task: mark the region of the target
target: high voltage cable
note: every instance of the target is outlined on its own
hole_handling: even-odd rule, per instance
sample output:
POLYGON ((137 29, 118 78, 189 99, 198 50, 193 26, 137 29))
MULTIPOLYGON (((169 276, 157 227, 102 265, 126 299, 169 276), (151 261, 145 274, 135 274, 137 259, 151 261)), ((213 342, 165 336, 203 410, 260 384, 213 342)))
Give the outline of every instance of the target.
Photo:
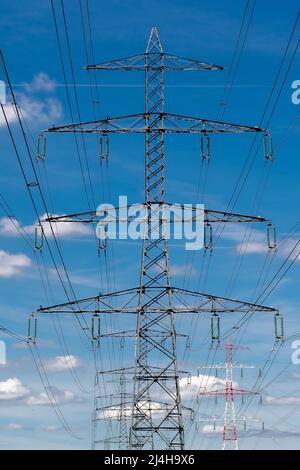
MULTIPOLYGON (((71 102, 71 98, 68 85, 67 78, 66 70, 64 61, 62 47, 60 38, 59 33, 57 18, 54 4, 53 0, 51 0, 52 13, 53 17, 55 30, 59 53, 65 87, 67 98, 68 105, 70 113, 72 123, 75 123, 74 116, 71 102)), ((75 146, 80 168, 80 170, 83 182, 84 188, 85 193, 88 205, 90 207, 89 197, 83 167, 79 146, 78 139, 76 134, 74 134, 75 146)))
MULTIPOLYGON (((257 138, 255 134, 241 172, 236 183, 228 204, 227 203, 226 211, 234 208, 243 189, 257 156, 260 144, 257 146, 256 151, 251 161, 245 177, 240 188, 239 188, 244 172, 245 172, 252 153, 254 149, 257 138), (238 190, 238 196, 235 196, 238 190), (233 203, 234 197, 235 197, 235 201, 233 203)), ((282 70, 293 38, 299 21, 300 12, 298 12, 297 16, 292 28, 286 47, 277 72, 269 95, 259 124, 261 127, 269 107, 282 70)), ((299 41, 295 48, 282 84, 275 100, 275 102, 267 123, 264 127, 268 127, 273 116, 280 97, 289 72, 295 56, 299 46, 299 41)), ((222 227, 214 244, 215 246, 224 229, 222 227)), ((217 232, 220 226, 220 224, 217 228, 217 232)))
MULTIPOLYGON (((48 218, 49 218, 49 215, 45 200, 40 186, 38 181, 38 177, 34 166, 32 157, 18 108, 14 93, 1 49, 0 51, 0 56, 2 64, 12 97, 14 106, 16 110, 20 127, 32 169, 43 206, 48 218)), ((1 102, 0 104, 9 134, 17 159, 25 184, 39 224, 42 225, 35 201, 32 195, 30 184, 25 173, 18 149, 16 145, 6 113, 3 105, 1 102)), ((65 274, 71 293, 76 301, 76 296, 70 281, 69 275, 55 234, 53 228, 51 221, 50 224, 50 228, 65 274)), ((68 290, 67 290, 49 244, 46 234, 44 232, 44 237, 53 263, 64 291, 69 301, 70 301, 68 290)), ((82 328, 77 314, 75 317, 79 323, 81 328, 82 328)), ((83 334, 87 335, 85 330, 83 330, 83 334)), ((83 319, 86 324, 84 317, 83 319)))
MULTIPOLYGON (((68 28, 67 23, 66 13, 63 2, 61 2, 62 11, 68 50, 70 64, 75 95, 78 114, 79 114, 79 120, 81 120, 79 102, 76 88, 74 68, 72 59, 71 48, 69 40, 68 28)), ((58 28, 57 19, 54 6, 53 1, 51 1, 52 6, 52 10, 54 21, 61 62, 67 95, 72 120, 74 123, 71 101, 67 85, 66 73, 61 45, 60 40, 58 28)), ((109 284, 109 278, 107 261, 107 257, 105 257, 106 270, 108 282, 109 284)), ((100 256, 98 251, 98 257, 100 272, 100 278, 102 278, 101 269, 100 256)), ((80 160, 80 153, 77 138, 76 140, 76 144, 78 156, 80 160)), ((82 135, 82 137, 85 154, 86 160, 87 158, 85 144, 84 140, 82 135)), ((89 27, 91 43, 92 46, 91 26, 89 22, 89 27)), ((109 353, 109 360, 111 361, 112 357, 109 353)), ((93 349, 94 358, 95 356, 95 350, 93 349)), ((94 205, 95 205, 94 194, 93 196, 94 205)), ((90 184, 91 186, 91 180, 89 176, 90 184)), ((109 319, 110 323, 112 320, 110 317, 109 319)), ((101 353, 99 350, 99 354, 101 353)), ((88 11, 88 5, 87 8, 88 11)))
POLYGON ((61 424, 67 433, 71 435, 75 439, 82 440, 82 438, 77 435, 72 429, 66 420, 52 390, 51 384, 50 383, 44 366, 39 353, 37 346, 30 343, 28 343, 31 354, 39 376, 46 394, 49 400, 49 402, 61 424))

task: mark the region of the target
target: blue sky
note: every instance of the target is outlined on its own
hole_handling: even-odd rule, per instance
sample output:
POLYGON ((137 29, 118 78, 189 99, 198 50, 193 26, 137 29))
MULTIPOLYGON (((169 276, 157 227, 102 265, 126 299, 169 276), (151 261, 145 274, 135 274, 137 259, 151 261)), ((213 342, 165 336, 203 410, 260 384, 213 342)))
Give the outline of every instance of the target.
MULTIPOLYGON (((245 5, 245 1, 176 1, 150 2, 90 1, 90 6, 96 62, 144 52, 152 25, 157 27, 165 51, 222 65, 225 71, 170 73, 166 78, 166 111, 214 119, 220 114, 220 101, 245 5)), ((72 363, 85 391, 76 384, 62 357, 61 340, 56 336, 55 325, 49 317, 38 320, 38 347, 56 398, 70 426, 81 439, 72 438, 65 432, 49 404, 29 351, 24 345, 3 335, 7 348, 7 366, 0 366, 0 448, 89 448, 93 394, 94 367, 90 345, 82 342, 75 324, 70 318, 62 318, 60 323, 72 363)), ((44 0, 19 2, 2 0, 1 46, 19 104, 31 134, 30 143, 33 148, 40 129, 71 122, 59 58, 50 2, 44 0)), ((298 107, 291 103, 291 83, 299 78, 299 53, 294 61, 270 125, 274 145, 275 161, 266 167, 261 148, 234 211, 273 219, 279 243, 299 220, 298 107), (259 205, 255 201, 259 179, 269 174, 259 205)), ((235 82, 223 120, 243 124, 258 125, 297 13, 298 2, 289 0, 285 2, 266 1, 257 3, 235 82)), ((199 136, 177 136, 166 137, 166 192, 168 201, 187 203, 204 203, 208 209, 225 210, 252 142, 252 135, 218 136, 212 139, 212 156, 205 189, 196 194, 201 164, 199 136)), ((171 269, 174 285, 250 301, 256 300, 255 288, 267 255, 264 226, 251 227, 251 237, 242 260, 238 255, 246 236, 244 227, 231 226, 226 228, 213 253, 206 282, 200 275, 203 251, 191 255, 183 250, 182 244, 170 243, 171 269), (232 277, 236 264, 241 259, 237 275, 232 277)), ((27 316, 40 305, 65 302, 66 298, 54 272, 48 252, 44 251, 46 273, 50 280, 52 295, 45 296, 33 252, 11 227, 2 212, 0 216, 0 324, 26 336, 27 316)), ((256 416, 265 422, 264 434, 255 422, 249 431, 240 431, 240 448, 299 448, 299 367, 291 362, 291 343, 287 342, 280 350, 263 384, 263 405, 255 397, 245 412, 249 419, 256 416)), ((61 247, 77 298, 94 295, 112 288, 121 289, 138 285, 140 248, 139 242, 116 241, 109 249, 110 280, 99 276, 94 238, 86 228, 80 226, 60 233, 61 247)), ((141 137, 119 136, 110 139, 109 170, 103 169, 103 181, 99 166, 97 139, 87 136, 86 142, 96 200, 117 203, 118 195, 127 195, 129 202, 143 202, 143 142, 141 137)), ((54 215, 88 210, 72 136, 47 135, 46 169, 49 187, 41 163, 39 170, 49 209, 54 215)), ((103 117, 143 112, 144 103, 143 74, 122 72, 99 72, 100 113, 103 117)), ((2 171, 0 176, 1 192, 19 223, 32 235, 35 216, 1 115, 0 122, 2 171)), ((235 379, 240 387, 251 389, 274 344, 273 318, 264 313, 251 318, 241 343, 250 350, 236 352, 236 361, 254 365, 241 380, 237 369, 235 379)), ((93 119, 87 75, 82 68, 86 63, 80 19, 79 1, 71 0, 65 5, 82 120, 93 119)), ((283 312, 287 336, 299 331, 298 309, 299 293, 297 286, 300 263, 296 264, 265 303, 283 312)), ((202 399, 198 411, 198 429, 187 419, 187 448, 221 448, 221 434, 211 433, 202 419, 214 415, 222 416, 224 402, 202 399)), ((178 340, 179 366, 196 376, 197 366, 206 362, 209 351, 209 318, 202 317, 196 323, 190 351, 186 357, 184 340, 178 340)), ((118 340, 103 340, 100 350, 103 369, 132 365, 133 340, 128 338, 122 351, 118 340)), ((281 246, 277 253, 268 257, 266 262, 272 261, 267 279, 271 279, 299 235, 296 230, 281 246)), ((134 317, 102 321, 102 329, 135 329, 134 317)), ((18 126, 11 112, 11 123, 28 177, 32 176, 18 126)), ((118 423, 114 420, 109 423, 99 422, 100 439, 117 434, 118 423)), ((192 392, 182 380, 183 402, 189 407, 199 384, 196 377, 192 381, 192 392)), ((190 333, 192 320, 178 319, 177 332, 190 333)), ((222 362, 225 351, 216 351, 216 358, 211 351, 208 361, 222 362)), ((101 383, 101 393, 112 393, 117 384, 101 383)), ((222 321, 223 332, 234 325, 235 320, 231 317, 222 321)), ((55 2, 61 35, 62 29, 59 2, 55 2)), ((231 339, 234 343, 240 339, 238 331, 231 339)), ((299 37, 298 27, 291 50, 299 37)), ((36 198, 41 216, 45 212, 36 198)), ((65 53, 69 84, 71 79, 65 53)), ((243 406, 237 398, 237 409, 243 406)))

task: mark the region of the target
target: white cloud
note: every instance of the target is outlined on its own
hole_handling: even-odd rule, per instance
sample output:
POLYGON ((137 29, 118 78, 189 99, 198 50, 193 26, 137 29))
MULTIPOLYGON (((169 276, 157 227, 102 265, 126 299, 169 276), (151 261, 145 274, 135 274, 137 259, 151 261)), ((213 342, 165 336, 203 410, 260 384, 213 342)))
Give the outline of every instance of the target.
POLYGON ((3 400, 11 400, 20 399, 25 397, 29 394, 29 390, 23 385, 19 379, 15 378, 10 378, 5 381, 0 382, 0 401, 3 400))
MULTIPOLYGON (((65 222, 62 221, 58 222, 52 222, 53 230, 56 236, 57 233, 59 237, 66 237, 66 238, 74 236, 85 236, 93 234, 92 229, 88 224, 80 223, 81 222, 76 223, 65 221, 65 222)), ((44 233, 47 237, 52 237, 52 232, 50 223, 44 222, 43 224, 42 222, 44 233)), ((35 229, 35 225, 31 226, 25 227, 26 230, 33 233, 35 229)), ((47 214, 41 215, 41 220, 45 220, 47 218, 47 214)), ((59 214, 52 214, 51 217, 59 217, 59 214)))
POLYGON ((32 263, 29 257, 24 254, 11 254, 0 249, 0 278, 10 278, 20 274, 24 268, 30 267, 32 263))
POLYGON ((27 92, 31 92, 42 91, 51 92, 55 89, 56 85, 56 84, 55 80, 51 79, 48 74, 44 73, 45 72, 40 72, 40 73, 34 76, 33 80, 29 83, 24 83, 24 87, 27 92))
POLYGON ((191 275, 193 277, 197 276, 197 271, 191 264, 183 265, 178 265, 174 264, 176 265, 171 265, 171 273, 172 277, 176 277, 189 276, 191 275))
POLYGON ((283 406, 287 405, 296 406, 294 405, 299 406, 300 404, 300 396, 279 397, 270 396, 267 396, 265 399, 266 403, 270 405, 283 406))
POLYGON ((222 433, 223 431, 223 426, 219 425, 218 425, 214 427, 213 425, 209 424, 208 425, 204 425, 201 429, 201 433, 209 434, 218 433, 222 433))
POLYGON ((5 425, 2 428, 6 430, 15 431, 20 430, 24 428, 23 425, 16 423, 9 423, 5 425))
MULTIPOLYGON (((61 102, 57 99, 53 97, 49 97, 41 99, 32 96, 32 93, 39 91, 52 92, 56 85, 55 81, 51 79, 46 73, 40 73, 34 77, 31 83, 25 83, 24 85, 25 93, 20 92, 16 93, 16 100, 20 116, 20 117, 25 119, 32 125, 44 125, 49 127, 53 125, 55 121, 60 119, 63 115, 63 110, 61 102)), ((13 104, 9 102, 3 106, 4 113, 0 110, 0 127, 6 127, 6 120, 11 124, 15 123, 18 119, 17 112, 13 104), (5 119, 4 112, 7 118, 5 119)))
MULTIPOLYGON (((61 238, 65 237, 66 238, 74 236, 87 236, 92 234, 92 228, 86 224, 82 223, 78 223, 66 222, 61 221, 59 222, 53 222, 52 227, 55 235, 57 235, 61 238)), ((23 228, 28 235, 33 235, 35 232, 36 224, 26 226, 22 226, 20 222, 15 219, 11 220, 10 218, 6 217, 2 217, 0 220, 0 235, 7 236, 20 236, 19 232, 17 231, 16 227, 23 228)), ((49 238, 53 237, 51 227, 49 222, 42 222, 44 233, 49 238)), ((42 221, 47 218, 47 214, 43 214, 40 218, 42 221)), ((52 217, 59 217, 59 214, 52 214, 52 217)))
POLYGON ((33 123, 45 124, 51 126, 54 122, 62 117, 63 113, 62 106, 60 102, 55 98, 48 98, 44 100, 33 99, 33 98, 24 94, 19 94, 18 99, 18 104, 24 118, 33 123))
POLYGON ((263 253, 267 253, 268 249, 266 232, 255 229, 249 229, 249 227, 240 226, 239 224, 235 225, 230 225, 229 223, 230 227, 224 229, 222 234, 222 238, 236 242, 237 242, 236 251, 239 252, 249 254, 263 253))
POLYGON ((82 399, 76 395, 71 391, 67 390, 60 390, 55 387, 51 387, 51 389, 47 387, 48 394, 46 391, 44 391, 37 394, 32 394, 25 399, 25 404, 32 406, 47 406, 51 405, 52 401, 59 405, 74 403, 81 403, 82 399), (49 398, 48 396, 49 393, 49 398))
POLYGON ((81 362, 79 358, 75 356, 71 355, 67 355, 69 356, 57 356, 54 358, 44 360, 43 362, 45 370, 49 372, 62 372, 66 370, 70 367, 74 368, 78 368, 81 364, 81 362))
POLYGON ((17 116, 16 112, 14 108, 11 104, 7 103, 9 104, 3 105, 3 106, 6 117, 6 119, 5 118, 1 108, 0 113, 0 127, 2 127, 6 126, 6 120, 7 120, 9 124, 12 124, 17 121, 17 116))
MULTIPOLYGON (((237 242, 236 249, 237 253, 254 254, 267 254, 268 248, 267 232, 263 230, 243 228, 238 225, 237 226, 231 225, 230 228, 226 228, 222 234, 222 238, 236 242, 237 242)), ((277 256, 285 258, 289 254, 299 239, 299 237, 291 237, 282 244, 280 244, 280 240, 278 240, 278 246, 276 254, 277 256)), ((295 250, 295 255, 300 250, 295 250)), ((300 260, 300 255, 297 259, 300 260)))
MULTIPOLYGON (((60 119, 63 115, 63 111, 61 103, 55 98, 49 98, 42 100, 34 99, 23 94, 18 94, 18 105, 21 117, 25 118, 30 123, 39 125, 52 126, 56 120, 60 119)), ((4 106, 4 111, 6 115, 7 121, 11 124, 15 123, 18 119, 14 108, 12 104, 9 103, 4 106)), ((0 114, 0 127, 6 127, 6 121, 3 113, 1 109, 0 114)))
POLYGON ((243 244, 243 243, 238 245, 237 247, 237 251, 242 253, 251 254, 262 254, 267 253, 267 248, 266 243, 258 242, 252 241, 254 242, 251 242, 243 244))
POLYGON ((18 233, 17 228, 21 228, 21 226, 18 220, 9 218, 10 217, 4 217, 0 218, 0 234, 6 235, 9 236, 13 236, 18 235, 18 233))
POLYGON ((44 391, 39 393, 34 392, 22 384, 22 383, 19 379, 14 377, 1 382, 0 383, 0 401, 9 401, 11 402, 17 400, 21 403, 32 406, 47 406, 51 405, 51 401, 55 401, 56 404, 61 405, 73 403, 82 403, 82 398, 78 396, 70 390, 60 390, 55 387, 48 388, 44 391), (49 393, 51 400, 47 397, 49 393))
MULTIPOLYGON (((24 86, 26 93, 16 93, 16 99, 20 116, 34 124, 44 124, 50 126, 57 120, 63 116, 63 110, 60 101, 52 97, 44 98, 43 100, 31 97, 31 94, 38 91, 51 92, 55 89, 57 83, 46 74, 42 72, 34 76, 33 80, 29 83, 25 83, 24 86)), ((3 106, 6 117, 9 124, 15 123, 18 119, 16 109, 10 102, 3 106)), ((3 112, 0 112, 0 127, 6 126, 6 121, 3 112)))
MULTIPOLYGON (((164 413, 165 405, 157 402, 142 401, 139 402, 139 406, 143 412, 147 415, 151 412, 152 417, 159 414, 164 413)), ((97 416, 97 419, 118 419, 120 415, 121 410, 119 406, 113 406, 101 411, 97 416)), ((132 411, 131 405, 123 408, 123 412, 127 418, 131 417, 132 411)))
POLYGON ((52 425, 50 425, 46 427, 45 426, 44 431, 47 432, 51 433, 59 431, 62 429, 58 426, 52 425))
MULTIPOLYGON (((97 418, 99 420, 104 420, 109 419, 116 420, 119 418, 121 409, 120 407, 113 407, 113 406, 103 410, 102 410, 98 413, 97 418)), ((131 415, 132 410, 131 407, 124 407, 123 410, 124 415, 125 415, 128 419, 131 415)))
MULTIPOLYGON (((266 254, 268 250, 267 242, 264 240, 260 241, 258 238, 257 240, 253 240, 248 243, 242 243, 237 246, 237 250, 243 253, 248 254, 266 254)), ((276 253, 279 257, 284 258, 288 256, 292 251, 295 245, 299 239, 297 238, 291 238, 287 240, 281 246, 280 244, 276 253)), ((291 259, 293 259, 299 250, 299 245, 293 252, 291 259)), ((297 258, 298 262, 300 259, 300 254, 297 258)))
MULTIPOLYGON (((199 393, 208 392, 214 391, 220 389, 224 389, 226 386, 226 380, 220 379, 220 378, 209 375, 200 374, 199 376, 194 376, 181 378, 179 382, 179 386, 181 391, 181 394, 184 399, 188 399, 196 397, 199 393)), ((235 382, 233 382, 234 387, 237 387, 238 384, 235 382)))

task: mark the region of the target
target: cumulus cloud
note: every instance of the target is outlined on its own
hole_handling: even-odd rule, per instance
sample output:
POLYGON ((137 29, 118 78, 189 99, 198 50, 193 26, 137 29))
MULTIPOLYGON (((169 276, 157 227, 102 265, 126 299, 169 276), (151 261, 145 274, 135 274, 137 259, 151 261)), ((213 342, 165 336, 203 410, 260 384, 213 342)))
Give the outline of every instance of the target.
MULTIPOLYGON (((80 223, 74 223, 66 221, 63 221, 64 219, 60 221, 51 223, 55 234, 57 233, 59 237, 66 237, 64 238, 79 236, 86 236, 92 234, 92 228, 88 224, 80 223)), ((42 222, 44 234, 48 237, 52 236, 51 224, 47 222, 42 222)), ((31 234, 35 229, 35 225, 33 226, 25 227, 25 229, 31 231, 31 234)), ((41 220, 45 220, 47 217, 46 213, 41 216, 41 220)), ((52 214, 51 217, 58 217, 61 215, 56 214, 52 214)))
POLYGON ((9 423, 5 425, 1 428, 3 429, 11 431, 15 431, 20 430, 24 428, 23 425, 16 423, 9 423))
MULTIPOLYGON (((53 97, 48 97, 38 98, 33 96, 33 93, 38 92, 51 92, 55 89, 56 83, 45 73, 42 72, 37 74, 30 83, 25 83, 24 86, 25 93, 21 92, 16 93, 16 97, 19 113, 22 117, 32 124, 51 126, 57 120, 63 116, 63 111, 62 106, 59 100, 53 97)), ((15 107, 9 102, 3 106, 7 121, 11 124, 17 122, 18 118, 15 107)), ((6 120, 3 112, 0 112, 0 127, 6 126, 6 120)))
POLYGON ((5 278, 10 278, 20 274, 24 268, 30 267, 32 263, 30 259, 27 255, 19 253, 20 254, 13 254, 3 251, 5 250, 0 250, 0 277, 5 278))
POLYGON ((51 372, 62 372, 66 370, 70 367, 74 368, 78 368, 81 364, 81 363, 80 359, 76 356, 72 355, 67 355, 69 356, 57 356, 54 358, 47 359, 43 361, 44 367, 46 371, 51 372))
MULTIPOLYGON (((61 238, 67 238, 81 236, 87 236, 92 234, 92 228, 86 224, 82 223, 74 223, 63 220, 59 222, 53 222, 52 227, 55 235, 57 235, 61 238)), ((5 236, 21 236, 16 228, 21 228, 30 235, 33 235, 35 232, 36 224, 22 226, 20 221, 6 217, 2 217, 0 220, 0 235, 5 236)), ((50 223, 47 222, 42 222, 43 230, 45 235, 49 238, 53 236, 51 228, 50 223)), ((47 218, 47 214, 43 214, 40 218, 42 221, 47 218)), ((52 214, 52 217, 59 217, 59 214, 52 214)))
POLYGON ((0 219, 0 232, 2 235, 13 236, 18 235, 18 233, 17 229, 21 229, 21 225, 18 220, 14 219, 16 218, 3 217, 1 218, 0 219))
MULTIPOLYGON (((24 94, 17 94, 19 114, 29 122, 35 124, 50 126, 57 120, 61 118, 63 114, 63 110, 60 101, 55 98, 47 98, 43 100, 35 99, 24 94)), ((12 104, 9 103, 4 106, 4 110, 8 123, 12 124, 18 120, 15 108, 12 104)), ((0 113, 0 127, 6 126, 6 121, 2 110, 0 113)))
MULTIPOLYGON (((212 376, 203 374, 198 375, 200 376, 194 376, 181 378, 179 382, 179 386, 181 391, 182 397, 185 399, 190 399, 196 397, 199 393, 208 392, 214 391, 220 389, 224 389, 226 386, 226 380, 221 379, 217 377, 212 376)), ((235 382, 233 382, 234 387, 237 387, 239 385, 235 382)))
POLYGON ((32 97, 25 95, 19 95, 18 100, 19 106, 22 112, 23 117, 29 121, 34 123, 38 122, 39 124, 52 125, 57 120, 61 118, 63 114, 62 106, 60 102, 55 97, 47 98, 43 100, 33 99, 32 97))
MULTIPOLYGON (((158 416, 164 412, 166 405, 158 402, 141 401, 139 404, 140 409, 147 415, 151 413, 152 417, 158 416)), ((103 410, 97 415, 97 419, 102 420, 111 419, 115 420, 119 419, 121 410, 119 406, 113 406, 103 410)), ((126 418, 130 418, 132 413, 131 405, 123 408, 123 412, 126 418)))
POLYGON ((270 405, 283 406, 289 405, 292 406, 296 406, 300 405, 300 396, 279 397, 269 396, 268 396, 265 398, 265 402, 270 405))
POLYGON ((265 253, 268 251, 267 238, 266 232, 255 229, 250 229, 246 227, 240 227, 238 223, 235 227, 234 223, 228 228, 226 228, 222 234, 222 238, 236 242, 237 242, 236 251, 248 254, 265 253), (244 239, 246 241, 240 241, 244 239))
MULTIPOLYGON (((266 254, 268 251, 268 246, 267 235, 266 231, 254 229, 244 229, 238 226, 233 225, 228 229, 224 230, 221 236, 225 239, 237 242, 236 251, 240 253, 244 253, 249 255, 254 254, 266 254), (241 243, 241 239, 245 239, 241 243)), ((277 255, 284 258, 289 254, 294 247, 297 242, 299 238, 297 237, 291 237, 282 244, 278 246, 277 251, 277 255)), ((300 256, 299 256, 297 260, 300 260, 300 256)), ((297 251, 293 254, 296 255, 297 251)))
POLYGON ((55 403, 59 405, 72 404, 77 403, 81 403, 82 399, 71 391, 69 390, 60 390, 55 387, 50 387, 52 388, 47 387, 45 391, 35 394, 30 394, 25 400, 25 404, 32 406, 49 406, 54 399, 55 403), (51 399, 50 401, 49 396, 51 399))
POLYGON ((55 387, 47 387, 46 390, 39 393, 36 393, 25 386, 18 378, 14 377, 1 382, 0 383, 0 402, 10 402, 17 401, 20 403, 32 406, 47 406, 51 405, 51 401, 54 401, 59 405, 82 403, 82 398, 78 396, 70 390, 60 390, 55 387), (48 398, 48 394, 50 396, 51 400, 48 398))
MULTIPOLYGON (((121 408, 117 406, 113 406, 106 409, 102 410, 98 413, 97 418, 99 420, 103 420, 110 419, 115 420, 119 419, 121 410, 121 408)), ((123 410, 124 415, 127 418, 131 417, 131 407, 124 407, 123 410)))
POLYGON ((0 401, 9 401, 19 399, 21 399, 25 397, 30 393, 28 389, 21 382, 18 378, 10 378, 6 380, 1 382, 0 383, 0 401))
POLYGON ((27 92, 35 92, 40 91, 51 92, 55 89, 56 85, 56 84, 55 80, 51 79, 48 74, 44 73, 45 72, 41 72, 34 76, 34 77, 31 82, 28 82, 24 83, 24 87, 27 92))
POLYGON ((45 426, 44 431, 47 432, 52 433, 60 431, 62 428, 58 426, 52 425, 50 425, 46 427, 45 426))
POLYGON ((214 426, 215 425, 207 424, 209 425, 204 425, 201 429, 201 433, 206 434, 222 433, 223 431, 223 427, 222 425, 218 425, 214 426))
POLYGON ((5 117, 1 109, 0 114, 0 127, 2 127, 6 126, 6 120, 10 124, 12 124, 17 121, 17 115, 14 107, 9 103, 5 105, 3 105, 3 106, 5 113, 5 117), (6 119, 5 118, 6 115, 6 119))
POLYGON ((198 274, 196 269, 190 264, 184 265, 176 265, 176 264, 171 266, 171 275, 174 277, 180 277, 185 276, 185 275, 194 277, 198 274))

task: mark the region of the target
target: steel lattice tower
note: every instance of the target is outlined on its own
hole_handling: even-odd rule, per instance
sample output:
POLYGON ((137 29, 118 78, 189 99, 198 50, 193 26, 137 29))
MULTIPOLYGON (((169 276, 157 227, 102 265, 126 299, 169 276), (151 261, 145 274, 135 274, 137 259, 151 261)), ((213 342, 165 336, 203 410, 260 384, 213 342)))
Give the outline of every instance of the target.
MULTIPOLYGON (((164 134, 198 134, 206 137, 211 133, 266 133, 267 131, 258 127, 209 120, 202 118, 166 113, 164 109, 164 72, 169 71, 194 70, 223 70, 220 66, 163 52, 156 28, 152 28, 146 52, 140 54, 87 66, 87 70, 126 70, 143 71, 145 75, 145 110, 141 113, 49 128, 46 132, 57 133, 77 133, 98 134, 106 140, 109 134, 145 134, 145 203, 147 211, 146 231, 143 241, 139 286, 124 290, 38 309, 33 315, 49 313, 93 314, 98 322, 101 315, 133 313, 137 315, 135 360, 130 443, 131 449, 167 449, 180 450, 184 448, 184 434, 176 350, 176 333, 174 327, 174 315, 209 313, 216 319, 219 313, 277 312, 274 308, 182 289, 171 285, 167 241, 164 230, 164 208, 169 205, 165 202, 164 177, 164 134)), ((264 218, 204 209, 204 223, 233 223, 268 222, 264 218)), ((45 223, 81 222, 90 224, 99 223, 99 213, 94 211, 48 218, 45 223)), ((197 219, 197 211, 193 210, 193 220, 197 219)), ((97 341, 99 336, 92 338, 97 341)))
POLYGON ((226 397, 224 418, 223 439, 223 444, 222 449, 225 450, 227 449, 238 450, 237 431, 236 418, 234 400, 233 375, 233 359, 232 355, 233 349, 232 344, 229 339, 226 345, 226 397))
POLYGON ((127 395, 126 392, 126 382, 125 371, 122 371, 120 378, 120 411, 119 420, 120 424, 119 431, 119 450, 127 450, 128 446, 128 438, 127 415, 127 408, 128 406, 126 402, 127 395))
MULTIPOLYGON (((233 345, 229 337, 225 346, 225 363, 226 364, 206 365, 205 368, 209 367, 219 369, 225 369, 225 374, 226 378, 225 389, 220 389, 201 392, 197 395, 201 396, 212 397, 225 396, 225 406, 223 428, 223 435, 222 450, 238 450, 237 427, 237 419, 235 409, 234 400, 235 396, 240 396, 242 397, 250 395, 260 395, 260 393, 255 391, 250 391, 234 387, 233 380, 233 368, 241 368, 241 370, 247 368, 252 368, 252 366, 248 366, 244 364, 238 364, 233 362, 233 350, 242 349, 242 348, 233 346, 233 345)), ((224 349, 221 345, 211 349, 224 349)))
POLYGON ((145 56, 146 84, 146 98, 145 106, 146 124, 149 131, 145 135, 146 170, 145 195, 148 212, 147 228, 148 232, 143 242, 139 300, 139 310, 137 322, 136 367, 134 382, 134 395, 130 444, 132 448, 142 449, 149 446, 156 437, 163 441, 169 449, 182 449, 184 444, 183 428, 176 359, 176 348, 172 306, 172 296, 170 288, 170 276, 167 240, 162 237, 161 217, 155 226, 151 219, 153 204, 164 202, 164 133, 156 129, 163 125, 164 99, 164 79, 163 52, 156 28, 152 28, 145 56), (170 403, 163 412, 163 416, 155 417, 158 413, 152 414, 142 405, 149 400, 151 409, 151 397, 159 396, 165 393, 170 397, 170 403), (152 298, 144 292, 146 287, 157 287, 152 298), (163 304, 166 310, 158 316, 155 311, 156 307, 163 304), (161 333, 162 337, 157 337, 157 332, 161 333))

